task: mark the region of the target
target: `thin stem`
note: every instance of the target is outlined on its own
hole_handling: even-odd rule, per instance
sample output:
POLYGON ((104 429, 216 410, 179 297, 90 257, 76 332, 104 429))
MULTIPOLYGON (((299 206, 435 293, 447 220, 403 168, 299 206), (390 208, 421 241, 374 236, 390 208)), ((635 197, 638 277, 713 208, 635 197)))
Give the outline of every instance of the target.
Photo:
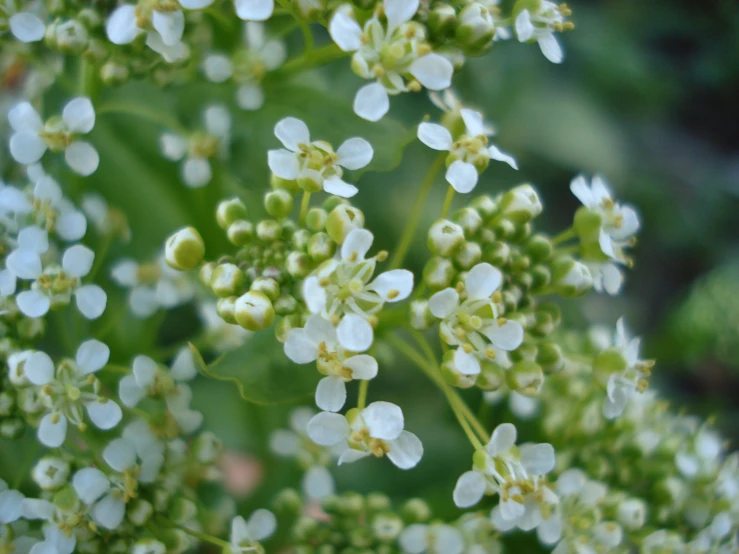
POLYGON ((93 281, 104 263, 106 259, 107 254, 112 242, 112 234, 106 233, 101 242, 95 255, 94 263, 86 278, 90 281, 93 281))
POLYGON ((426 356, 429 362, 435 366, 440 365, 433 350, 426 339, 423 334, 416 330, 411 330, 410 332, 412 337, 414 338, 426 356))
POLYGON ((333 43, 318 49, 316 49, 290 61, 285 64, 278 70, 269 74, 267 77, 272 80, 280 81, 288 76, 325 65, 340 58, 348 56, 348 53, 344 52, 336 45, 333 43))
POLYGON ((357 408, 360 410, 364 409, 366 405, 367 396, 369 381, 367 380, 360 381, 358 396, 357 408))
POLYGON ((401 266, 409 248, 422 215, 425 202, 438 174, 444 163, 446 156, 445 152, 439 155, 429 169, 420 186, 417 193, 412 207, 410 216, 402 233, 398 248, 395 251, 391 261, 389 269, 395 269, 401 266))
POLYGON ((301 202, 299 220, 299 226, 304 226, 306 217, 309 207, 311 193, 304 190, 301 202))
POLYGON ((574 228, 570 227, 556 236, 552 240, 552 244, 557 245, 561 243, 577 237, 574 228))
POLYGON ((451 184, 448 188, 444 201, 440 217, 445 218, 450 210, 453 199, 455 195, 455 191, 451 184))
MULTIPOLYGON (((200 541, 207 542, 220 547, 227 548, 231 547, 230 543, 226 541, 210 535, 192 530, 186 527, 179 525, 164 517, 159 516, 159 519, 170 527, 178 529, 195 538, 199 539, 200 541)), ((243 551, 257 550, 257 547, 250 547, 245 549, 240 549, 243 551)))
POLYGON ((178 132, 183 134, 187 134, 187 130, 176 120, 161 112, 148 110, 137 105, 118 103, 109 103, 96 108, 96 115, 103 115, 107 113, 116 113, 136 116, 178 132))

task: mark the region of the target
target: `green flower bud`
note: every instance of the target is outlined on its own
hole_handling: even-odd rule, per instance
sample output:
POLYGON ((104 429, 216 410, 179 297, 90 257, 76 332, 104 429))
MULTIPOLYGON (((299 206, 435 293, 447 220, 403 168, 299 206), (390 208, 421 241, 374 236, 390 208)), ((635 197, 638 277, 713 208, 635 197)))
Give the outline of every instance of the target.
POLYGON ((319 171, 306 171, 299 176, 296 181, 298 187, 307 193, 313 193, 320 192, 323 188, 323 177, 319 171))
POLYGON ((472 200, 470 207, 476 210, 484 220, 488 220, 498 213, 498 207, 494 200, 489 195, 482 195, 472 200))
POLYGON ((182 497, 177 497, 170 504, 167 514, 170 519, 176 523, 185 523, 191 520, 196 516, 198 512, 196 504, 192 500, 182 497))
POLYGON ((329 236, 338 244, 342 244, 347 236, 352 230, 364 227, 364 214, 358 209, 348 205, 340 204, 329 213, 326 224, 326 230, 329 236))
POLYGON ((176 270, 185 271, 193 269, 199 265, 203 260, 205 253, 205 247, 203 239, 194 227, 185 227, 174 234, 167 240, 165 248, 165 259, 168 265, 176 270))
POLYGON ((306 229, 299 229, 292 235, 291 239, 291 243, 294 249, 303 252, 307 251, 308 247, 313 236, 312 232, 306 229))
POLYGON ((343 515, 356 515, 362 512, 365 506, 365 501, 363 496, 354 492, 347 492, 340 496, 340 502, 339 513, 343 515))
POLYGON ((463 230, 465 235, 468 239, 475 235, 481 227, 483 223, 482 217, 480 216, 479 212, 472 208, 467 207, 457 211, 453 216, 452 221, 458 224, 463 230))
POLYGON ((431 252, 439 256, 445 257, 452 254, 465 243, 464 232, 462 227, 448 220, 443 219, 435 222, 430 228, 428 234, 428 247, 431 252))
POLYGON ((235 197, 230 199, 221 201, 218 205, 216 212, 216 220, 218 225, 225 230, 229 228, 234 223, 239 220, 244 220, 247 216, 247 209, 245 205, 238 197, 235 197))
POLYGON ((210 262, 202 265, 199 271, 199 276, 200 280, 204 285, 209 287, 215 268, 219 265, 214 262, 210 262))
POLYGON ((333 257, 336 250, 336 244, 325 232, 318 232, 312 237, 308 246, 308 254, 310 255, 314 262, 320 263, 333 257))
POLYGON ((539 311, 545 311, 551 314, 552 320, 557 327, 561 324, 561 311, 560 306, 553 302, 546 302, 539 305, 537 309, 539 311))
POLYGON ((274 302, 274 306, 275 310, 278 315, 286 315, 291 314, 297 311, 298 307, 298 301, 292 296, 288 294, 283 294, 274 302))
POLYGON ((423 279, 431 291, 435 291, 443 289, 450 285, 456 273, 456 271, 451 261, 445 258, 437 256, 430 259, 426 264, 423 271, 423 279))
POLYGON ((601 215, 588 209, 583 205, 576 211, 573 222, 573 228, 580 239, 582 243, 589 243, 598 244, 599 238, 602 223, 602 219, 601 215))
POLYGON ((105 63, 100 70, 100 78, 104 85, 111 87, 114 86, 119 86, 128 81, 130 74, 128 67, 118 62, 112 60, 105 63))
POLYGON ((543 370, 549 373, 560 371, 564 366, 565 362, 565 358, 561 348, 559 345, 553 342, 544 342, 539 345, 536 360, 537 363, 542 366, 543 370))
POLYGON ((300 494, 295 489, 289 488, 279 492, 273 501, 272 505, 275 511, 297 515, 302 506, 302 500, 300 494))
POLYGON ((77 16, 78 20, 88 29, 93 29, 96 27, 100 26, 103 22, 101 15, 95 10, 90 8, 84 8, 79 11, 77 16))
POLYGON ((366 500, 367 509, 374 512, 378 512, 388 510, 391 508, 391 502, 389 497, 383 493, 379 493, 375 492, 367 495, 366 500))
POLYGON ((548 237, 541 235, 534 235, 526 242, 525 249, 526 253, 535 261, 544 261, 550 257, 554 249, 552 242, 548 237))
POLYGON ((455 387, 464 389, 473 387, 478 375, 468 375, 460 373, 456 368, 454 361, 454 351, 450 350, 444 355, 441 367, 441 373, 445 380, 451 385, 455 387))
POLYGON ((506 383, 506 370, 501 366, 488 360, 483 360, 481 364, 481 373, 477 375, 476 386, 485 391, 495 391, 501 388, 506 383))
POLYGON ((531 361, 535 360, 537 355, 538 349, 537 345, 529 342, 524 342, 515 350, 510 352, 509 355, 510 359, 515 362, 526 360, 531 361))
POLYGON ((331 515, 335 515, 339 513, 341 505, 341 501, 339 496, 335 495, 329 495, 321 500, 321 507, 327 514, 331 515))
POLYGON ((509 219, 505 218, 500 219, 496 220, 493 229, 497 239, 502 240, 510 241, 515 234, 517 229, 517 225, 509 219))
POLYGON ((645 502, 640 499, 632 498, 619 503, 617 510, 617 518, 619 523, 625 528, 630 531, 636 531, 642 528, 646 522, 647 508, 645 502))
POLYGON ((384 513, 376 515, 372 522, 372 531, 374 536, 377 540, 385 542, 395 541, 402 531, 404 527, 403 521, 398 515, 391 513, 384 513))
POLYGON ((526 223, 541 214, 543 208, 537 193, 531 185, 525 184, 516 187, 507 192, 502 198, 500 207, 502 212, 510 219, 521 224, 526 223))
POLYGON ((428 300, 417 300, 410 303, 410 323, 412 328, 419 330, 427 329, 433 325, 435 319, 428 307, 428 300))
POLYGON ((271 302, 267 296, 261 292, 257 291, 249 291, 237 299, 234 308, 234 315, 237 323, 246 329, 252 331, 259 331, 265 329, 273 324, 275 317, 275 312, 271 302))
POLYGON ((265 242, 273 242, 279 239, 282 234, 282 226, 276 220, 261 220, 256 227, 256 234, 259 239, 265 242))
POLYGON ((292 195, 287 191, 283 189, 279 189, 266 193, 264 199, 264 205, 266 210, 269 215, 278 219, 282 219, 289 216, 293 209, 294 204, 292 195))
POLYGON ((535 396, 540 390, 544 380, 544 375, 541 366, 530 360, 522 360, 513 365, 509 370, 507 376, 507 383, 510 389, 518 392, 526 396, 535 396))
POLYGON ((464 270, 469 270, 481 260, 482 256, 482 248, 475 242, 467 242, 456 252, 454 259, 459 267, 464 270))
MULTIPOLYGON (((302 324, 299 314, 293 313, 281 318, 275 327, 275 336, 279 342, 283 343, 287 340, 287 336, 292 329, 301 328, 302 324)), ((313 462, 312 456, 305 460, 306 466, 310 466, 313 462)))
POLYGON ((307 228, 313 231, 320 231, 324 230, 328 217, 328 213, 323 208, 314 207, 307 211, 305 223, 307 228))
POLYGON ((263 293, 271 301, 276 301, 280 294, 280 287, 277 281, 274 279, 266 277, 259 277, 254 280, 249 290, 263 293))
POLYGON ((273 174, 271 174, 270 179, 270 184, 273 188, 278 189, 286 190, 292 194, 296 194, 302 191, 295 180, 288 180, 280 178, 273 174))
POLYGON ((553 333, 556 327, 553 321, 552 315, 547 312, 536 312, 534 325, 529 327, 528 329, 531 334, 537 337, 545 337, 553 333))
POLYGON ((433 34, 444 37, 451 37, 454 32, 456 21, 456 12, 453 6, 439 3, 428 13, 427 25, 433 34))
POLYGON ((349 541, 352 546, 360 548, 365 548, 373 545, 374 539, 371 529, 364 527, 357 527, 349 531, 349 541))
POLYGON ((62 511, 73 511, 78 505, 79 499, 74 489, 70 486, 65 486, 54 494, 52 500, 54 505, 62 511))
POLYGON ((497 267, 503 267, 508 264, 511 256, 511 248, 504 242, 497 241, 485 245, 483 251, 482 260, 491 264, 497 267))
POLYGON ((135 498, 126 506, 126 518, 135 526, 141 527, 147 523, 153 514, 153 507, 151 503, 143 499, 135 498))
POLYGON ((295 3, 299 11, 304 18, 310 21, 318 21, 323 18, 326 10, 327 0, 295 0, 295 3))
POLYGON ((216 296, 223 298, 238 295, 241 293, 246 283, 246 279, 242 270, 234 264, 230 263, 218 264, 211 275, 210 286, 216 296))
POLYGON ((207 431, 200 433, 191 444, 191 452, 200 464, 207 465, 214 464, 220 457, 223 452, 223 444, 214 433, 207 431))
POLYGON ((531 268, 529 274, 531 277, 531 290, 538 290, 548 286, 550 284, 552 277, 550 269, 543 265, 536 265, 531 268))
POLYGON ((611 375, 615 373, 623 373, 628 367, 628 362, 621 350, 615 347, 610 347, 596 355, 593 362, 593 373, 595 378, 602 386, 606 386, 611 375))
POLYGON ((413 498, 404 503, 400 510, 400 515, 407 524, 418 523, 422 523, 428 521, 431 516, 431 510, 427 503, 422 498, 413 498))
POLYGON ((566 298, 572 298, 584 295, 592 288, 593 280, 589 269, 582 263, 568 257, 563 257, 555 261, 552 268, 553 272, 553 283, 556 289, 557 293, 566 298))
POLYGON ((479 3, 469 3, 461 11, 458 17, 458 25, 456 29, 455 36, 457 43, 467 52, 471 54, 477 53, 491 42, 495 34, 495 27, 493 17, 489 10, 479 3))
POLYGON ((89 35, 87 30, 83 24, 76 20, 72 19, 61 23, 55 26, 54 36, 57 48, 63 53, 68 54, 80 54, 87 48, 89 40, 89 35))
POLYGON ((226 323, 235 324, 237 323, 235 317, 235 304, 238 297, 231 297, 227 298, 223 298, 218 300, 216 306, 216 310, 218 314, 226 323))
POLYGON ((0 420, 0 437, 7 439, 17 439, 25 432, 26 424, 22 419, 16 418, 0 420))
POLYGON ((309 256, 305 253, 293 251, 288 256, 285 266, 287 272, 294 278, 298 279, 306 277, 313 269, 314 265, 309 256))

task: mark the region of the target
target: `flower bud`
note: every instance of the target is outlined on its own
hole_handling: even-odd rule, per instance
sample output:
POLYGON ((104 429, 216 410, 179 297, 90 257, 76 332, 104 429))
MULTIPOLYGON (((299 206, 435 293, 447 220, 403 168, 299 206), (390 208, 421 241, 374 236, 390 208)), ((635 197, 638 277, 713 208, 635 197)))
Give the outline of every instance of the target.
POLYGON ((526 253, 535 261, 542 261, 548 259, 551 255, 554 249, 551 241, 548 237, 541 235, 534 235, 526 242, 525 249, 526 253))
POLYGON ((200 464, 207 465, 214 464, 219 458, 223 451, 223 444, 213 432, 206 431, 200 433, 192 443, 191 448, 192 453, 200 464))
POLYGON ((506 218, 496 219, 493 229, 495 235, 497 239, 501 240, 510 241, 515 234, 517 229, 517 225, 509 219, 506 218))
POLYGON ((193 519, 198 513, 197 507, 192 500, 182 497, 178 497, 172 501, 167 512, 168 518, 169 518, 176 523, 186 523, 193 519))
POLYGON ((25 431, 26 425, 22 419, 18 418, 0 420, 0 437, 10 440, 19 438, 25 431))
POLYGON ((297 515, 302 505, 302 500, 299 493, 295 489, 287 488, 279 492, 273 501, 272 506, 275 511, 285 513, 297 515))
POLYGON ((501 210, 507 217, 517 222, 522 224, 527 222, 541 214, 543 208, 537 193, 532 186, 528 184, 524 184, 516 187, 506 193, 501 200, 501 210))
POLYGON ((537 337, 546 337, 553 333, 556 327, 551 314, 545 311, 541 312, 537 311, 535 314, 535 320, 533 325, 528 327, 528 331, 533 335, 537 337))
POLYGON ((237 323, 235 317, 235 303, 238 297, 230 297, 228 298, 223 298, 218 300, 216 306, 216 312, 226 323, 235 324, 237 323))
POLYGON ((192 227, 185 227, 174 234, 167 240, 165 248, 165 259, 168 265, 176 270, 183 271, 191 270, 199 265, 202 261, 205 254, 205 246, 202 238, 196 229, 192 227))
POLYGON ((464 374, 458 371, 454 362, 454 351, 450 350, 444 355, 441 367, 441 373, 445 380, 452 386, 464 389, 473 387, 478 376, 464 374))
POLYGON ((206 286, 210 287, 210 283, 213 276, 213 273, 218 264, 214 262, 210 262, 204 264, 200 267, 199 274, 200 281, 206 286))
POLYGON ((331 238, 338 244, 343 244, 346 237, 352 230, 364 227, 364 214, 356 208, 345 204, 340 204, 333 209, 329 214, 326 223, 326 231, 331 238))
POLYGON ((298 308, 298 301, 292 296, 288 294, 283 294, 274 302, 274 306, 275 310, 278 315, 286 315, 294 313, 298 308))
POLYGON ((67 485, 55 493, 52 498, 53 504, 62 511, 72 511, 78 505, 79 499, 75 490, 71 485, 67 485))
POLYGON ((283 189, 279 189, 266 193, 264 199, 264 205, 266 210, 269 215, 278 219, 282 219, 289 216, 293 209, 294 204, 292 195, 287 191, 283 189))
POLYGON ((510 389, 516 391, 525 396, 533 396, 537 394, 543 385, 544 375, 541 366, 530 360, 521 360, 515 364, 508 370, 507 377, 507 383, 510 389))
POLYGON ((308 253, 314 262, 320 263, 332 257, 336 250, 336 244, 325 232, 318 232, 312 237, 308 246, 308 253))
POLYGON ((143 499, 135 498, 126 507, 126 516, 131 523, 136 526, 143 526, 150 518, 153 514, 153 507, 151 503, 143 499))
POLYGON ((576 211, 573 222, 573 227, 580 240, 584 243, 592 243, 597 244, 599 240, 599 236, 602 224, 602 219, 601 215, 588 209, 583 205, 576 211))
POLYGON ((238 197, 235 197, 230 199, 221 201, 218 206, 216 212, 216 219, 217 223, 222 229, 226 230, 235 222, 239 220, 244 220, 247 216, 247 209, 245 205, 238 197))
POLYGON ((271 301, 276 301, 280 293, 280 287, 277 281, 274 279, 266 277, 259 277, 254 280, 249 290, 263 293, 271 301))
POLYGON ((482 225, 483 221, 478 211, 469 207, 467 207, 457 211, 453 216, 452 221, 458 224, 463 230, 466 237, 470 238, 475 235, 482 225))
POLYGON ((68 54, 80 54, 87 48, 89 40, 89 35, 87 30, 81 22, 71 19, 55 26, 54 36, 57 48, 63 53, 68 54))
POLYGON ((466 51, 473 54, 478 52, 492 41, 495 34, 495 28, 493 16, 487 8, 477 2, 473 2, 466 5, 460 12, 458 18, 458 23, 455 34, 458 44, 466 51))
POLYGON ((290 276, 298 279, 306 277, 312 270, 314 265, 308 255, 301 252, 294 251, 289 254, 285 264, 286 270, 290 276))
POLYGON ((271 174, 270 179, 270 185, 275 189, 280 189, 288 191, 292 194, 296 194, 301 192, 296 181, 294 180, 288 180, 280 178, 273 174, 271 174))
POLYGON ((320 192, 323 188, 323 177, 319 171, 313 170, 306 170, 300 174, 296 181, 298 187, 306 193, 313 193, 320 192))
POLYGON ((497 267, 502 267, 508 264, 511 254, 511 249, 505 242, 497 241, 485 245, 483 251, 482 260, 491 264, 497 267))
POLYGON ((380 513, 372 521, 372 531, 375 538, 379 541, 388 542, 395 541, 402 531, 404 527, 403 521, 398 515, 391 513, 380 513))
POLYGON ((453 34, 456 21, 456 11, 452 5, 440 3, 435 5, 428 15, 427 24, 433 34, 444 37, 449 37, 453 34))
POLYGON ((550 373, 560 371, 564 366, 565 360, 564 355, 559 345, 553 342, 544 342, 539 345, 537 354, 536 361, 546 372, 550 373))
POLYGON ((259 239, 265 242, 273 242, 279 239, 282 234, 282 226, 276 220, 261 220, 256 227, 256 234, 259 239))
POLYGON ((595 378, 602 386, 606 386, 611 375, 615 373, 623 373, 628 367, 628 361, 624 356, 623 352, 617 347, 610 347, 597 354, 593 361, 593 373, 595 378))
POLYGON ((420 330, 428 329, 433 324, 435 319, 428 307, 428 300, 417 300, 410 303, 410 323, 412 328, 420 330))
POLYGON ((363 496, 355 492, 346 492, 339 497, 340 500, 339 505, 339 513, 343 515, 356 515, 364 511, 365 503, 363 496))
POLYGON ((443 219, 435 222, 430 228, 428 234, 428 247, 434 254, 444 257, 451 255, 464 244, 465 240, 462 227, 448 220, 443 219))
POLYGON ((452 262, 445 258, 436 256, 430 259, 426 264, 423 271, 423 279, 431 291, 435 291, 443 289, 449 286, 456 273, 452 262))
POLYGON ((275 318, 275 312, 271 302, 267 296, 261 292, 257 291, 249 291, 236 300, 234 308, 234 316, 237 323, 246 329, 252 331, 259 331, 271 326, 275 318))
POLYGON ((559 258, 553 265, 553 282, 556 289, 557 293, 566 298, 572 298, 584 295, 592 288, 593 280, 589 269, 582 263, 570 258, 559 258))
POLYGON ((456 252, 454 259, 459 267, 464 270, 469 270, 481 260, 482 256, 482 248, 475 242, 465 242, 463 246, 456 252))
POLYGON ((506 370, 498 364, 484 359, 481 364, 481 373, 477 375, 476 386, 485 391, 497 391, 506 383, 506 370))
MULTIPOLYGON (((153 538, 144 538, 136 541, 131 548, 131 554, 165 554, 168 550, 165 544, 153 538)), ((116 548, 109 546, 108 551, 111 552, 117 552, 116 548)))
POLYGON ((127 82, 130 76, 130 73, 128 67, 118 62, 112 60, 105 63, 100 70, 100 78, 104 85, 109 86, 119 86, 127 82))
POLYGON ((620 503, 617 509, 617 518, 620 524, 629 531, 636 531, 642 528, 646 521, 647 508, 645 503, 641 499, 631 498, 620 503))
POLYGON ((404 503, 400 510, 400 515, 407 524, 418 523, 422 523, 428 521, 431 516, 431 511, 429 506, 423 499, 417 498, 413 498, 404 503))
POLYGON ((538 290, 548 286, 551 282, 552 277, 550 269, 546 266, 542 265, 534 265, 527 274, 531 276, 531 290, 538 290))
POLYGON ((70 470, 69 463, 57 457, 49 456, 43 458, 37 462, 32 471, 32 476, 37 485, 43 490, 49 491, 57 489, 66 483, 70 470))
POLYGON ((246 279, 242 270, 234 264, 230 263, 218 264, 211 275, 210 286, 216 296, 223 298, 237 295, 241 293, 245 285, 246 279))
POLYGON ((328 213, 323 208, 313 207, 307 213, 305 223, 307 228, 313 231, 320 231, 324 230, 328 216, 328 213))

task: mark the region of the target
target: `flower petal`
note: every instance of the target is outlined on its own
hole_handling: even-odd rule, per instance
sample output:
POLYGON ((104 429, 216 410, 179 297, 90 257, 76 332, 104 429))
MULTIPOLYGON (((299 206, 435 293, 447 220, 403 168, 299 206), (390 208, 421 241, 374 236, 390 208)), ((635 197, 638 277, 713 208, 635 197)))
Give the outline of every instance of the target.
POLYGON ((298 329, 293 329, 289 332, 285 341, 284 350, 288 358, 294 362, 300 364, 310 363, 316 360, 318 355, 318 349, 317 344, 313 342, 307 334, 305 329, 300 328, 298 329))
POLYGON ((123 501, 120 497, 108 494, 104 498, 95 504, 92 510, 91 515, 94 521, 103 527, 110 530, 114 530, 122 523, 125 512, 125 505, 123 501))
POLYGON ((426 88, 430 90, 442 90, 451 86, 451 80, 454 69, 452 64, 447 58, 435 53, 429 53, 419 58, 413 62, 410 68, 410 73, 426 88))
POLYGON ((371 162, 374 152, 370 143, 366 140, 360 137, 353 137, 343 142, 339 147, 337 151, 338 159, 338 164, 347 169, 354 170, 362 168, 366 166, 371 162))
POLYGON ((542 53, 550 62, 557 64, 561 63, 565 57, 562 49, 554 34, 550 32, 538 38, 538 43, 542 53))
POLYGON ((401 408, 394 404, 382 401, 371 403, 371 404, 361 411, 361 416, 370 433, 371 437, 386 440, 393 440, 399 437, 404 428, 404 420, 401 408))
POLYGON ((481 369, 479 361, 473 353, 468 353, 462 347, 458 347, 454 354, 454 366, 459 372, 465 375, 476 375, 480 373, 481 369))
POLYGON ((134 467, 137 456, 136 451, 133 444, 124 438, 117 438, 110 442, 103 451, 103 458, 108 465, 113 469, 119 472, 123 472, 134 467))
POLYGON ((88 467, 79 470, 73 475, 72 484, 78 497, 86 504, 92 504, 97 500, 110 488, 111 484, 105 473, 96 468, 88 467))
POLYGON ((369 231, 365 229, 354 229, 347 234, 341 249, 342 260, 354 262, 364 260, 367 253, 372 245, 374 238, 373 234, 369 231))
POLYGON ((252 111, 257 110, 263 106, 265 101, 264 91, 261 85, 258 83, 249 82, 243 84, 237 89, 236 98, 237 105, 243 110, 252 111))
POLYGON ((132 4, 123 4, 115 10, 110 16, 106 24, 106 32, 109 39, 113 44, 121 45, 130 43, 143 31, 136 26, 136 6, 132 4))
POLYGON ((17 249, 11 252, 7 257, 5 261, 6 266, 17 278, 31 280, 38 278, 42 272, 42 264, 38 252, 29 250, 17 249))
POLYGON ((372 379, 378 374, 378 364, 374 357, 365 354, 361 354, 350 357, 343 362, 343 366, 349 368, 352 372, 352 379, 368 380, 372 379))
POLYGON ((443 126, 435 123, 423 122, 419 124, 417 132, 418 139, 427 146, 435 150, 442 151, 448 151, 452 148, 453 140, 451 133, 443 126))
POLYGON ((420 461, 423 455, 423 445, 416 435, 407 431, 402 431, 397 439, 391 440, 388 443, 389 448, 388 457, 394 465, 401 469, 407 470, 416 466, 420 461))
POLYGON ((86 319, 93 320, 98 318, 104 313, 107 303, 107 296, 105 292, 100 286, 91 284, 80 286, 74 293, 76 305, 78 310, 86 319))
POLYGON ((37 133, 29 131, 21 131, 13 134, 10 139, 9 148, 11 155, 16 162, 27 165, 35 163, 39 161, 47 149, 47 145, 37 133))
POLYGON ((317 444, 324 446, 331 446, 345 439, 349 432, 349 425, 344 416, 340 414, 328 412, 321 412, 309 420, 306 431, 309 437, 317 444))
POLYGON ((459 295, 454 288, 447 288, 434 294, 429 300, 429 309, 434 316, 440 319, 444 319, 453 313, 459 305, 459 295))
POLYGON ((293 152, 299 152, 301 144, 306 145, 310 143, 310 133, 308 127, 302 120, 292 117, 286 117, 279 121, 275 126, 274 131, 275 135, 285 148, 293 152))
POLYGON ((516 160, 510 155, 502 151, 494 145, 489 145, 488 150, 491 159, 507 163, 512 168, 517 170, 518 166, 516 160))
POLYGON ((453 494, 453 498, 456 506, 460 508, 468 508, 477 504, 482 498, 485 490, 486 484, 484 476, 479 471, 468 471, 460 476, 456 484, 453 494))
POLYGON ((247 21, 265 21, 271 17, 274 9, 274 4, 273 0, 234 0, 235 7, 237 16, 241 19, 247 21))
POLYGON ((303 288, 303 298, 310 312, 316 314, 322 311, 326 305, 326 293, 324 288, 319 283, 319 279, 315 276, 311 276, 304 281, 303 288))
POLYGON ((335 376, 327 376, 320 380, 316 389, 315 398, 316 404, 320 409, 331 412, 338 412, 345 404, 347 395, 346 386, 342 378, 335 376))
POLYGON ((93 128, 95 123, 95 110, 89 97, 77 97, 68 102, 63 109, 62 116, 63 120, 69 131, 76 133, 81 133, 85 134, 90 132, 93 128))
POLYGON ((337 338, 342 347, 353 352, 364 352, 371 346, 374 338, 374 334, 372 326, 363 318, 355 314, 345 314, 337 328, 337 338))
POLYGON ((520 346, 523 341, 524 333, 523 327, 517 321, 507 320, 500 326, 497 321, 481 331, 496 347, 506 351, 514 350, 520 346))
POLYGON ((497 426, 493 432, 490 440, 486 447, 487 452, 492 456, 497 456, 508 451, 511 447, 515 445, 517 434, 516 427, 512 424, 508 423, 504 423, 497 426))
POLYGON ((185 22, 184 13, 180 10, 174 10, 165 12, 154 10, 152 14, 151 22, 153 27, 160 35, 164 44, 168 46, 172 46, 177 44, 181 41, 184 30, 185 22))
POLYGON ((396 302, 404 300, 409 296, 413 289, 414 277, 410 271, 402 269, 398 269, 385 272, 377 276, 367 288, 376 292, 387 302, 396 302))
POLYGON ((268 164, 269 168, 277 177, 288 180, 293 180, 298 177, 300 170, 298 159, 294 153, 284 149, 268 150, 268 164))
POLYGON ((55 367, 51 358, 44 351, 35 351, 28 357, 23 366, 23 372, 28 380, 33 384, 38 386, 45 385, 51 382, 54 377, 55 367))
POLYGON ((383 4, 386 17, 388 21, 388 34, 392 28, 394 29, 413 18, 419 7, 419 0, 384 0, 383 4))
POLYGON ((190 188, 198 188, 206 185, 212 180, 212 169, 209 162, 206 158, 194 157, 188 157, 184 162, 182 166, 182 176, 184 184, 190 188))
POLYGON ((521 463, 527 472, 536 475, 544 475, 552 471, 555 465, 555 451, 551 444, 544 443, 538 444, 525 444, 520 447, 520 459, 521 463))
POLYGON ((479 175, 475 166, 467 162, 460 160, 455 160, 446 170, 445 178, 450 185, 459 193, 469 193, 476 187, 479 175))
POLYGON ((99 165, 100 159, 97 150, 89 143, 85 141, 75 141, 66 148, 65 153, 65 161, 70 168, 81 176, 88 176, 95 172, 99 165))
POLYGON ((67 427, 67 420, 64 415, 57 413, 49 413, 42 418, 39 425, 37 435, 40 443, 50 448, 56 448, 62 445, 66 437, 67 427), (55 415, 60 418, 55 423, 53 420, 55 415))
POLYGON ((105 398, 102 402, 96 401, 91 402, 86 405, 87 411, 90 418, 97 428, 104 430, 108 430, 116 426, 120 421, 122 417, 122 413, 121 409, 116 402, 105 398))
POLYGON ((272 535, 275 531, 277 527, 277 520, 273 513, 265 509, 257 509, 250 517, 247 523, 247 531, 251 539, 258 542, 262 541, 272 535))
POLYGON ((91 271, 95 256, 94 252, 89 248, 80 244, 76 244, 66 249, 63 255, 62 262, 62 266, 65 272, 70 276, 78 278, 86 276, 91 271))
POLYGON ((31 132, 35 133, 39 131, 43 128, 43 121, 38 113, 29 102, 20 102, 8 111, 8 120, 13 130, 17 132, 31 132))
POLYGON ((333 16, 329 24, 329 32, 332 39, 339 47, 342 51, 351 52, 358 50, 361 45, 362 30, 358 23, 351 17, 341 11, 337 11, 333 16))
POLYGON ((369 121, 374 122, 379 121, 389 110, 389 98, 386 89, 380 83, 371 83, 360 88, 355 97, 353 107, 355 113, 360 117, 369 121))
POLYGON ((490 298, 494 292, 500 288, 502 281, 502 272, 490 264, 486 263, 480 263, 475 266, 469 271, 465 280, 465 285, 468 298, 476 300, 490 298))
POLYGON ((330 472, 324 466, 312 466, 305 474, 302 481, 302 488, 307 497, 311 499, 322 499, 335 493, 335 484, 330 472))
POLYGON ((349 448, 343 452, 340 456, 338 460, 338 465, 342 465, 346 463, 352 463, 364 458, 370 455, 369 452, 349 448))
POLYGON ((20 12, 12 15, 8 21, 11 33, 20 41, 26 43, 36 42, 43 39, 46 31, 46 26, 40 18, 31 12, 20 12))
POLYGON ((29 291, 23 291, 16 296, 16 304, 21 312, 28 317, 33 318, 43 317, 50 309, 50 301, 49 297, 36 290, 31 290, 29 291))
POLYGON ((356 195, 358 191, 357 187, 351 184, 347 183, 337 176, 333 176, 323 180, 323 187, 325 191, 330 194, 344 198, 350 198, 356 195))

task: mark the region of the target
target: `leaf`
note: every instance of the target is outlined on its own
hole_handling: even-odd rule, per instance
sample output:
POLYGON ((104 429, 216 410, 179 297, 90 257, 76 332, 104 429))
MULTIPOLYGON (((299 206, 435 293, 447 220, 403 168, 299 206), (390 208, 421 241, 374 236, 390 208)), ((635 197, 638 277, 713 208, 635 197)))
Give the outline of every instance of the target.
POLYGON ((276 339, 272 330, 266 330, 253 335, 240 347, 222 355, 209 364, 205 362, 202 356, 193 344, 189 345, 201 373, 208 377, 221 381, 231 382, 236 386, 242 398, 250 402, 264 405, 290 403, 312 397, 315 390, 319 377, 313 366, 300 366, 292 362, 285 356, 282 346, 276 339))

